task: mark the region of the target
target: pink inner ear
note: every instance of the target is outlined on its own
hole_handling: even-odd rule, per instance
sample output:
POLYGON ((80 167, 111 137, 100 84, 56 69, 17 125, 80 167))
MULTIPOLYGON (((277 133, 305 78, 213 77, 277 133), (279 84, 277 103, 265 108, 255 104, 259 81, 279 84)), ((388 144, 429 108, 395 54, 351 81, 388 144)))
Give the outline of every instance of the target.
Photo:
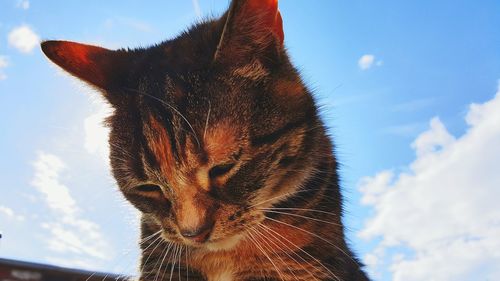
POLYGON ((106 88, 107 79, 106 75, 108 65, 106 60, 112 51, 100 47, 65 41, 47 41, 42 43, 42 49, 48 58, 65 70, 75 76, 101 88, 106 88))
POLYGON ((284 35, 282 18, 280 13, 278 9, 278 0, 247 0, 243 9, 243 15, 257 15, 263 18, 262 27, 271 29, 272 31, 278 39, 280 44, 283 45, 284 39, 284 35))

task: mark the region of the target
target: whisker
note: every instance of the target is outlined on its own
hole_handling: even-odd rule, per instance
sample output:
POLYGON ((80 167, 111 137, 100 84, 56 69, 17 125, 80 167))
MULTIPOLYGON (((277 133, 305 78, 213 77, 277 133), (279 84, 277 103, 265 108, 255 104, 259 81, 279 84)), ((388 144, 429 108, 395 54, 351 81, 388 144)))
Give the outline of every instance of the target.
POLYGON ((207 118, 205 124, 204 132, 203 136, 203 140, 205 140, 206 133, 208 128, 209 121, 211 110, 211 103, 212 102, 208 101, 209 105, 207 116, 207 118))
POLYGON ((289 196, 294 196, 299 193, 308 191, 310 190, 304 189, 299 189, 299 190, 292 192, 287 193, 273 197, 255 204, 254 204, 248 207, 251 208, 252 208, 263 204, 270 201, 284 197, 289 196))
MULTIPOLYGON (((129 248, 129 249, 125 251, 120 254, 115 262, 110 265, 111 268, 121 268, 126 264, 136 262, 133 260, 128 260, 127 262, 127 256, 135 249, 133 248, 129 248)), ((97 271, 90 271, 88 276, 86 277, 85 281, 91 280, 94 276, 100 272, 97 271)), ((114 279, 119 278, 120 278, 125 275, 116 274, 114 279)), ((111 276, 108 275, 110 274, 106 274, 103 278, 102 280, 106 279, 111 276)), ((128 249, 128 246, 124 247, 128 249)))
MULTIPOLYGON (((277 235, 293 246, 298 250, 305 254, 316 262, 321 266, 327 270, 334 278, 340 281, 336 275, 332 272, 316 258, 314 257, 309 253, 282 235, 278 232, 267 226, 263 224, 259 225, 261 226, 268 231, 267 232, 271 235, 275 234, 276 235, 277 235)), ((284 245, 298 257, 304 262, 311 266, 311 267, 315 267, 313 265, 300 255, 294 251, 282 241, 278 239, 278 241, 284 245)), ((305 270, 309 273, 315 278, 313 274, 308 270, 307 269, 305 270)))
POLYGON ((176 263, 177 252, 178 252, 179 247, 176 243, 174 251, 172 252, 173 264, 171 264, 170 276, 169 281, 172 281, 172 278, 176 263))
MULTIPOLYGON (((312 267, 314 267, 311 263, 306 260, 292 249, 278 237, 273 233, 269 231, 268 227, 260 223, 259 227, 278 242, 282 245, 286 247, 287 249, 288 250, 294 254, 300 259, 308 265, 312 267)), ((315 279, 317 278, 302 264, 285 250, 284 253, 297 264, 299 265, 315 279)), ((278 246, 274 241, 273 243, 277 248, 278 246)), ((288 240, 288 242, 290 242, 291 243, 292 242, 288 240)), ((294 245, 297 247, 299 246, 294 245)))
MULTIPOLYGON (((144 252, 151 246, 155 244, 157 244, 156 245, 149 254, 147 258, 143 263, 143 264, 140 269, 141 274, 142 273, 149 260, 151 256, 160 245, 165 242, 162 238, 161 240, 161 236, 160 236, 157 238, 149 245, 143 250, 141 251, 144 252), (159 242, 156 242, 157 241, 159 242)), ((168 247, 168 244, 167 245, 168 247)), ((155 265, 156 267, 156 264, 155 265)))
POLYGON ((179 266, 178 267, 178 280, 180 281, 181 279, 181 262, 182 254, 184 250, 184 246, 182 244, 180 247, 178 258, 178 262, 179 266))
POLYGON ((85 281, 89 281, 97 272, 93 272, 85 281))
MULTIPOLYGON (((295 279, 300 281, 297 277, 294 272, 290 267, 278 253, 274 250, 270 244, 271 242, 275 247, 280 248, 275 242, 268 238, 264 236, 259 233, 258 237, 261 237, 264 243, 268 246, 267 249, 271 251, 271 254, 277 255, 281 262, 286 268, 294 277, 295 279)), ((293 258, 285 251, 280 251, 283 252, 294 261, 297 263, 297 261, 293 258)), ((260 224, 256 227, 260 228, 260 224)))
POLYGON ((112 156, 110 154, 109 159, 112 160, 117 160, 121 161, 121 162, 126 164, 131 159, 120 158, 122 157, 112 156))
POLYGON ((150 240, 155 236, 161 233, 162 232, 161 228, 160 230, 140 240, 139 245, 140 245, 150 240))
POLYGON ((335 213, 321 210, 302 208, 294 208, 282 207, 284 208, 276 207, 270 207, 268 208, 258 208, 261 210, 285 210, 296 211, 313 212, 326 214, 336 216, 338 215, 335 213))
POLYGON ((303 133, 307 133, 311 131, 315 130, 319 128, 323 128, 325 127, 321 124, 322 125, 316 125, 318 126, 311 127, 301 132, 303 133))
POLYGON ((360 266, 357 261, 356 261, 343 250, 338 247, 338 246, 334 244, 330 241, 314 233, 299 227, 271 218, 266 216, 266 219, 268 219, 275 222, 283 224, 296 229, 302 231, 320 239, 325 242, 332 246, 349 258, 352 261, 359 266, 360 266))
MULTIPOLYGON (((304 189, 298 188, 297 190, 276 196, 262 201, 249 206, 248 208, 252 208, 261 205, 270 201, 274 200, 281 201, 277 199, 279 199, 285 197, 293 197, 299 199, 301 199, 302 193, 310 191, 310 189, 304 189)), ((324 193, 328 190, 324 190, 322 195, 320 197, 325 198, 333 200, 338 200, 338 198, 334 196, 330 196, 330 195, 324 193)), ((324 178, 319 180, 324 181, 324 178)), ((278 202, 276 202, 275 202, 271 204, 274 204, 278 202)), ((305 201, 306 203, 309 201, 305 201)))
MULTIPOLYGON (((160 256, 160 257, 163 256, 163 258, 161 258, 160 266, 159 267, 156 273, 155 279, 153 280, 157 281, 160 273, 161 271, 162 266, 163 268, 163 263, 172 245, 170 242, 164 251, 160 256)), ((158 259, 154 267, 156 267, 156 266, 160 260, 160 259, 158 259)), ((148 275, 149 277, 149 274, 148 275)))
MULTIPOLYGON (((147 275, 143 278, 145 279, 151 275, 153 273, 157 273, 155 274, 155 278, 154 280, 156 281, 164 260, 170 246, 170 243, 163 248, 163 249, 161 253, 156 259, 156 261, 153 267, 149 269, 148 268, 147 275), (156 269, 156 268, 158 264, 160 265, 158 269, 156 269)), ((153 252, 149 254, 151 255, 155 252, 153 252)))
POLYGON ((265 210, 266 212, 280 214, 303 218, 325 223, 337 226, 343 226, 340 224, 336 223, 319 219, 307 216, 305 216, 297 214, 289 213, 285 212, 275 211, 263 208, 263 209, 260 210, 265 210))
POLYGON ((280 271, 276 265, 268 255, 263 249, 258 242, 250 232, 254 232, 256 230, 253 228, 251 229, 249 229, 249 234, 251 238, 251 239, 255 241, 254 245, 262 252, 271 263, 275 269, 279 276, 282 281, 286 281, 283 278, 281 271, 280 271))
POLYGON ((193 127, 186 117, 177 109, 173 106, 165 101, 161 99, 138 90, 130 88, 126 88, 129 90, 145 96, 149 97, 158 101, 171 109, 176 113, 187 123, 191 130, 193 134, 193 136, 197 142, 199 147, 201 144, 199 140, 193 127))
POLYGON ((117 150, 124 153, 125 155, 130 157, 133 158, 133 154, 132 156, 128 151, 123 148, 123 146, 116 144, 113 142, 109 141, 108 144, 113 147, 117 150))
POLYGON ((186 249, 185 253, 186 265, 186 280, 189 281, 189 270, 188 255, 188 247, 186 246, 185 245, 186 249))

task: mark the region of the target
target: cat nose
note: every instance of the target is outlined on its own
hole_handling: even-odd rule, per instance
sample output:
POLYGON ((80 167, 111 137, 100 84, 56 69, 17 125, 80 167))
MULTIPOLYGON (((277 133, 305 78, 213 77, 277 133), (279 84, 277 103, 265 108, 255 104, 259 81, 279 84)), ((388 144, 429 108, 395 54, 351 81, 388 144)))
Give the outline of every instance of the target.
POLYGON ((185 238, 199 243, 202 243, 208 240, 209 237, 213 227, 213 224, 205 224, 205 225, 196 229, 185 229, 180 231, 181 235, 185 238))

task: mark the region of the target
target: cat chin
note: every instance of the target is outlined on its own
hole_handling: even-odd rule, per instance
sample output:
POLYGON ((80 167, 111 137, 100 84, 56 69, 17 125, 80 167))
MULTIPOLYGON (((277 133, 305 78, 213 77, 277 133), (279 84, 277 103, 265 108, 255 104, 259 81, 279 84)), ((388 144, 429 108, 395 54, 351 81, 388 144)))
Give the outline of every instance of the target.
POLYGON ((243 236, 243 235, 239 234, 238 235, 234 235, 230 237, 210 242, 209 242, 204 245, 204 249, 205 249, 212 252, 224 251, 228 251, 233 249, 238 245, 241 240, 243 236))

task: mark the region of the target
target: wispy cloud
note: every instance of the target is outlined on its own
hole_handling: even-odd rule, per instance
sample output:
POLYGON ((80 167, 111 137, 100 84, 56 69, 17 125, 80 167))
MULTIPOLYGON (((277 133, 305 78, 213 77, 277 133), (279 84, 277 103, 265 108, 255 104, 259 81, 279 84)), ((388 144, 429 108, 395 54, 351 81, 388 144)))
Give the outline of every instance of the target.
POLYGON ((8 67, 9 64, 6 56, 1 56, 0 54, 0 80, 4 80, 8 77, 7 76, 3 71, 4 68, 8 67))
POLYGON ((32 184, 44 197, 45 201, 50 209, 54 210, 54 211, 67 217, 73 217, 76 215, 77 209, 76 203, 69 193, 69 189, 59 181, 59 174, 66 168, 65 165, 61 159, 55 155, 43 152, 39 152, 38 157, 34 164, 35 174, 32 184))
POLYGON ((10 219, 20 221, 24 221, 25 219, 25 217, 21 215, 16 214, 13 209, 9 208, 10 207, 2 206, 0 204, 0 214, 10 219))
POLYGON ((18 0, 16 6, 17 7, 21 9, 22 9, 26 10, 30 8, 30 2, 27 0, 18 0))
POLYGON ((414 137, 416 136, 426 128, 426 123, 424 122, 414 122, 412 123, 404 124, 391 126, 383 128, 382 131, 383 133, 397 136, 402 137, 414 137))
POLYGON ((361 56, 358 61, 358 65, 361 70, 367 70, 371 68, 375 65, 376 66, 381 66, 383 65, 383 61, 380 60, 376 61, 376 57, 374 55, 370 54, 366 54, 362 56, 361 56))
POLYGON ((192 2, 194 10, 195 13, 198 18, 201 18, 203 14, 202 13, 201 7, 199 1, 200 0, 192 0, 192 2))
POLYGON ((400 112, 412 112, 427 108, 435 104, 438 98, 434 97, 427 97, 429 98, 424 98, 412 100, 405 102, 397 104, 392 107, 393 111, 400 112))
POLYGON ((366 263, 370 265, 370 269, 373 273, 388 267, 393 275, 393 280, 415 281, 420 280, 451 280, 456 281, 477 279, 492 280, 500 279, 500 252, 500 210, 497 205, 500 194, 500 173, 498 173, 498 161, 500 157, 500 127, 497 122, 500 118, 500 88, 494 99, 482 104, 472 104, 465 119, 469 127, 465 134, 457 138, 450 134, 442 122, 437 117, 431 120, 429 129, 416 138, 412 146, 417 156, 404 173, 391 170, 383 171, 373 176, 363 178, 358 185, 363 195, 362 203, 374 207, 374 214, 360 233, 363 238, 382 238, 376 249, 365 257, 366 263))
POLYGON ((118 26, 123 28, 123 26, 142 32, 149 33, 153 31, 154 29, 150 24, 144 21, 132 18, 126 17, 112 17, 114 18, 109 18, 105 20, 104 24, 105 28, 110 29, 112 29, 118 26))
POLYGON ((106 260, 110 258, 110 249, 101 232, 99 225, 87 219, 81 217, 80 213, 81 211, 73 197, 71 196, 69 188, 61 182, 61 175, 67 168, 65 164, 58 156, 46 152, 40 151, 34 165, 35 173, 31 184, 43 195, 45 203, 53 215, 53 220, 42 224, 42 227, 51 234, 45 239, 49 249, 54 252, 72 254, 74 259, 79 260, 86 259, 90 260, 95 259, 106 260))
POLYGON ((5 56, 0 56, 0 68, 4 68, 8 66, 8 64, 7 57, 5 56))
POLYGON ((23 53, 31 53, 34 48, 39 44, 40 40, 39 36, 27 25, 22 25, 17 27, 16 27, 9 32, 8 37, 8 44, 12 47, 16 48, 19 51, 23 53))

